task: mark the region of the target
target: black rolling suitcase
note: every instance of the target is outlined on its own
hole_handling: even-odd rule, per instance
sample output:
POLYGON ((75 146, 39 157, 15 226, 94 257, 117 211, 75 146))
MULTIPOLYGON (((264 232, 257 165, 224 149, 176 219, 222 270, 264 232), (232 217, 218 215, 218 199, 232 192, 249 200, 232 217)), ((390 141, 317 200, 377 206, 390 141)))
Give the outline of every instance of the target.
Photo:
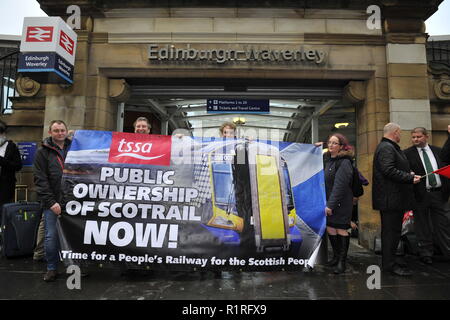
POLYGON ((33 254, 34 247, 35 247, 38 228, 42 213, 42 210, 39 202, 18 201, 20 202, 10 203, 3 205, 1 215, 1 229, 0 233, 1 239, 1 255, 8 257, 24 256, 33 254))

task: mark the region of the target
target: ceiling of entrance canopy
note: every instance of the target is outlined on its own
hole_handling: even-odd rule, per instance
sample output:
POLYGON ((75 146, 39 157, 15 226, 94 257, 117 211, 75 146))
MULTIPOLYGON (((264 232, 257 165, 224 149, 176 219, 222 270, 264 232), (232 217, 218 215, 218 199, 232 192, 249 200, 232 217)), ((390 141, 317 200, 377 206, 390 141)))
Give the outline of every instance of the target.
MULTIPOLYGON (((128 79, 132 89, 132 96, 126 104, 126 110, 149 112, 155 113, 158 118, 168 120, 172 130, 178 128, 188 129, 195 136, 218 136, 218 129, 223 122, 237 122, 239 136, 274 140, 307 142, 310 135, 311 121, 313 116, 319 116, 319 132, 330 133, 336 123, 347 122, 354 119, 354 108, 342 102, 342 93, 345 83, 336 81, 332 82, 318 82, 310 81, 308 86, 299 81, 254 81, 248 80, 225 81, 221 79, 196 79, 170 82, 163 80, 157 82, 128 79), (270 114, 217 113, 208 113, 206 109, 207 99, 254 99, 269 100, 270 114)), ((350 126, 354 126, 354 120, 350 126)))

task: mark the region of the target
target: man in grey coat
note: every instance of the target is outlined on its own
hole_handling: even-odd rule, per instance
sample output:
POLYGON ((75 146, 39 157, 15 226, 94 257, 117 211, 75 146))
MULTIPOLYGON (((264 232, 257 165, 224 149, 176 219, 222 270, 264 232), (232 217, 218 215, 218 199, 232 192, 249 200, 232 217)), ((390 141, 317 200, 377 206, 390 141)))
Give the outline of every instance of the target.
POLYGON ((398 144, 401 137, 401 129, 399 125, 394 123, 388 123, 384 128, 384 136, 376 149, 373 164, 373 183, 372 194, 373 210, 380 210, 381 219, 382 261, 383 271, 391 272, 395 275, 404 276, 409 276, 413 274, 406 266, 396 263, 395 258, 396 251, 401 235, 402 221, 405 211, 412 209, 414 199, 413 192, 413 184, 420 183, 420 177, 411 172, 408 160, 398 144))

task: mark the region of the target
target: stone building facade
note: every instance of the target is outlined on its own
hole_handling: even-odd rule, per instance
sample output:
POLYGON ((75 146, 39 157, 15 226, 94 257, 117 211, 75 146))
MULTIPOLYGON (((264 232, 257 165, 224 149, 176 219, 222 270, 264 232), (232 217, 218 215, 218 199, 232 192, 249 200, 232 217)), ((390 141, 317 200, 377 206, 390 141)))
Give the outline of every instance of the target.
MULTIPOLYGON (((389 122, 397 122, 403 127, 402 148, 410 145, 409 130, 420 125, 432 131, 433 144, 442 145, 447 136, 446 128, 450 121, 450 71, 447 65, 427 65, 427 38, 424 21, 438 9, 441 0, 403 1, 170 1, 149 1, 83 0, 77 2, 81 10, 81 29, 77 30, 78 37, 74 81, 72 86, 35 84, 30 80, 18 81, 22 95, 14 99, 14 113, 3 117, 12 128, 9 135, 16 141, 39 141, 47 132, 47 123, 53 119, 64 119, 72 129, 118 130, 121 106, 133 96, 133 84, 145 83, 149 78, 162 83, 178 82, 182 79, 207 82, 219 79, 238 79, 242 82, 259 80, 286 81, 340 86, 342 90, 341 100, 353 108, 356 121, 355 134, 358 167, 371 181, 373 153, 382 136, 383 126, 389 122), (375 17, 366 8, 375 3, 381 10, 380 27, 368 28, 368 20, 375 17), (245 52, 251 48, 266 51, 266 59, 246 60, 245 52), (227 52, 229 61, 219 63, 206 58, 208 54, 217 58, 219 48, 227 52), (185 53, 185 59, 170 59, 170 49, 196 50, 185 53), (205 55, 203 61, 189 61, 188 54, 205 55), (292 64, 294 57, 299 60, 292 64)), ((380 233, 380 217, 372 208, 370 184, 359 205, 360 244, 372 249, 374 237, 380 233)), ((67 20, 66 8, 74 1, 58 0, 38 0, 42 8, 49 16, 60 16, 67 20)), ((162 133, 168 133, 184 124, 170 118, 170 111, 157 109, 162 133)), ((31 172, 23 172, 21 183, 32 185, 31 172)))

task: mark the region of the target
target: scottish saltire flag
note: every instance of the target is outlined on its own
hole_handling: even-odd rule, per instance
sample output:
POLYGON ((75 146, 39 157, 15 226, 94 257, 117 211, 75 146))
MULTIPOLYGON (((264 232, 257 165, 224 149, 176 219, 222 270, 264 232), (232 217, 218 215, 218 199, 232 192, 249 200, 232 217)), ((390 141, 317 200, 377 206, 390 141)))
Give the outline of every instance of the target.
POLYGON ((295 207, 299 209, 297 211, 298 219, 296 225, 304 236, 304 242, 303 247, 304 251, 300 255, 306 255, 310 257, 308 265, 313 267, 316 259, 321 242, 321 239, 325 231, 326 223, 326 218, 324 214, 326 203, 324 180, 322 149, 310 144, 290 143, 281 150, 281 154, 288 163, 293 177, 292 186, 294 197, 295 207))
POLYGON ((68 262, 95 262, 104 265, 131 264, 137 268, 278 270, 302 268, 306 265, 313 266, 325 227, 325 196, 322 157, 322 150, 312 145, 271 141, 238 139, 183 137, 80 130, 75 135, 66 159, 62 183, 64 196, 62 217, 59 221, 63 259, 68 262))

